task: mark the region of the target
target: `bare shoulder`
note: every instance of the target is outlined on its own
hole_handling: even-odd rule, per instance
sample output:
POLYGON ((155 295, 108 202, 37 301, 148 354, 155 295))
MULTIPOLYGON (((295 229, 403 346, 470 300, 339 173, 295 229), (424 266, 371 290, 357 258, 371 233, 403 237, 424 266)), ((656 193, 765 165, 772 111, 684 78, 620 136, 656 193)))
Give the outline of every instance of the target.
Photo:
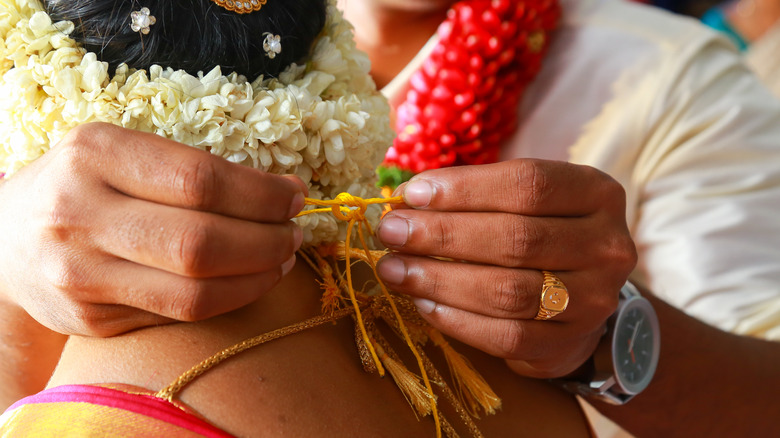
MULTIPOLYGON (((407 437, 435 435, 431 418, 418 420, 391 378, 383 378, 364 372, 355 343, 353 322, 348 318, 268 342, 229 359, 202 375, 183 389, 177 398, 221 428, 238 436, 297 436, 340 437, 358 431, 367 436, 407 437)), ((319 313, 319 291, 310 273, 299 267, 277 289, 247 308, 203 322, 155 327, 108 339, 73 338, 68 344, 50 386, 78 383, 123 383, 157 391, 209 356, 242 340, 305 320, 319 313)), ((517 377, 499 360, 463 346, 459 346, 503 398, 503 409, 497 414, 477 421, 477 426, 488 436, 590 436, 587 423, 575 399, 545 382, 517 377)), ((447 365, 437 359, 437 352, 431 350, 430 355, 442 373, 446 373, 447 365)), ((456 427, 460 424, 456 413, 443 407, 446 416, 456 427)))

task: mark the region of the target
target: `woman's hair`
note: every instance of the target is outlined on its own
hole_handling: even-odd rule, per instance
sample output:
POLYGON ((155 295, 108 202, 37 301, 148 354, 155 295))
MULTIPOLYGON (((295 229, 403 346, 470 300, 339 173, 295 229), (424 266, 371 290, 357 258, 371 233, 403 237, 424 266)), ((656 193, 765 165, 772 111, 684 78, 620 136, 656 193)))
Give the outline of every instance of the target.
POLYGON ((54 21, 68 20, 74 22, 75 30, 70 36, 88 50, 97 54, 99 59, 108 63, 112 70, 122 63, 136 69, 146 69, 153 64, 185 70, 191 74, 201 71, 206 72, 219 65, 224 75, 236 71, 252 80, 260 75, 275 76, 287 66, 308 54, 312 41, 319 33, 325 22, 326 0, 268 0, 259 12, 240 14, 223 9, 209 0, 44 0, 46 11, 54 21), (148 7, 157 21, 145 36, 131 29, 130 13, 148 7), (281 36, 282 51, 273 60, 267 56, 262 47, 266 32, 281 36))

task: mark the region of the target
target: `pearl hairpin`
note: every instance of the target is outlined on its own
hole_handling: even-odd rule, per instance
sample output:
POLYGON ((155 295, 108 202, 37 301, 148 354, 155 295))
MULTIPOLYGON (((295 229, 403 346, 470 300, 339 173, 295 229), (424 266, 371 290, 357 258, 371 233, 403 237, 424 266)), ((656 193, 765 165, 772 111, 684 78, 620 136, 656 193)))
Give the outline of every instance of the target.
POLYGON ((279 35, 275 35, 269 32, 266 32, 262 35, 266 35, 263 44, 263 48, 269 58, 273 59, 277 54, 281 53, 282 49, 279 35))
POLYGON ((142 7, 139 11, 134 11, 130 13, 131 18, 131 22, 130 27, 135 32, 139 32, 145 35, 150 32, 150 27, 156 23, 156 18, 150 14, 150 10, 146 7, 142 7))

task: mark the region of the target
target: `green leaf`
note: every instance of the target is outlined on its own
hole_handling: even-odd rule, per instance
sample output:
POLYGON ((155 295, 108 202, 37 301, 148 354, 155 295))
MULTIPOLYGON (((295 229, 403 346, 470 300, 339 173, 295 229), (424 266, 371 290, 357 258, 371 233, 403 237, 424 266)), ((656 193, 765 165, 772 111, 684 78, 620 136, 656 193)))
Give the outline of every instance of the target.
POLYGON ((385 165, 380 165, 377 169, 378 181, 377 186, 382 187, 389 187, 394 190, 395 188, 415 175, 413 172, 393 166, 389 167, 385 167, 385 165))

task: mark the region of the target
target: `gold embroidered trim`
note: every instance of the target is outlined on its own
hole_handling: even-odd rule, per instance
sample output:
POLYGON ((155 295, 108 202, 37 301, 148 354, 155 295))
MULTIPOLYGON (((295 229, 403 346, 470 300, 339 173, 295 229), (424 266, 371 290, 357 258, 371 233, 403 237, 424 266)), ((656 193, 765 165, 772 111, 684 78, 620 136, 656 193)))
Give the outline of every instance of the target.
POLYGON ((266 4, 267 0, 211 0, 217 5, 229 11, 235 12, 239 14, 244 14, 258 11, 266 4))

